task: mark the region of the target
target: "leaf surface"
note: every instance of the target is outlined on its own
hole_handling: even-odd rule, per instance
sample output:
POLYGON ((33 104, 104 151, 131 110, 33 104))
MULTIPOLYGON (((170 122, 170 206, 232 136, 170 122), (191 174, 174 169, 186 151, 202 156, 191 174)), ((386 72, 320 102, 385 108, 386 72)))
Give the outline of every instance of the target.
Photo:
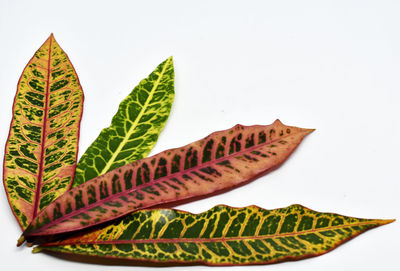
POLYGON ((95 178, 71 190, 60 197, 40 213, 24 233, 24 237, 55 234, 78 230, 120 217, 136 210, 160 204, 174 202, 207 195, 231 188, 245 183, 283 163, 307 134, 314 130, 283 125, 278 119, 273 124, 265 126, 258 125, 248 126, 237 125, 231 129, 214 133, 203 139, 183 147, 162 152, 154 156, 143 159, 113 170, 105 174, 95 178))
POLYGON ((3 180, 11 208, 22 229, 26 228, 39 211, 45 207, 69 188, 74 177, 78 147, 79 129, 83 105, 83 92, 76 73, 68 57, 51 35, 36 52, 23 71, 19 81, 13 107, 13 115, 5 151, 3 180))
POLYGON ((201 214, 196 214, 170 209, 158 209, 138 211, 109 226, 57 242, 44 244, 34 249, 34 253, 41 250, 122 259, 168 263, 200 263, 210 265, 268 264, 317 256, 328 252, 348 240, 372 228, 392 222, 394 220, 381 220, 353 218, 331 213, 322 213, 313 211, 300 205, 293 205, 282 209, 267 210, 254 206, 243 208, 234 208, 226 206, 217 206, 201 214))
POLYGON ((117 112, 113 117, 111 125, 107 128, 103 129, 100 134, 82 156, 77 165, 75 179, 73 185, 75 187, 89 180, 114 169, 146 157, 156 142, 161 131, 165 124, 170 112, 174 97, 174 73, 172 56, 158 66, 155 71, 142 81, 133 90, 121 103, 117 112))

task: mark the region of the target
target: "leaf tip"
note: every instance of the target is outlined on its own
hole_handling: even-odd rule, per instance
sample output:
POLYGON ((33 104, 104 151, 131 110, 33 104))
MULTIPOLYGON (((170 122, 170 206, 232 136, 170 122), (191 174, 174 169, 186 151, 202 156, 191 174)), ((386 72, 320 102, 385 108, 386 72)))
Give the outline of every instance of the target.
POLYGON ((17 247, 21 246, 25 241, 25 239, 24 235, 20 235, 22 236, 18 239, 17 243, 17 247))
MULTIPOLYGON (((305 132, 307 134, 311 133, 317 129, 304 128, 300 128, 300 130, 305 132)), ((276 119, 273 123, 272 125, 280 126, 284 126, 284 124, 279 120, 281 119, 276 119)))
POLYGON ((317 129, 305 129, 305 130, 307 133, 308 134, 313 132, 317 129))
POLYGON ((396 221, 396 219, 387 219, 385 220, 379 220, 379 224, 384 225, 392 223, 396 221))
POLYGON ((44 43, 44 44, 48 44, 48 43, 56 41, 55 40, 55 38, 53 33, 50 34, 50 35, 44 43))
POLYGON ((48 40, 55 40, 54 34, 52 32, 48 38, 48 40))

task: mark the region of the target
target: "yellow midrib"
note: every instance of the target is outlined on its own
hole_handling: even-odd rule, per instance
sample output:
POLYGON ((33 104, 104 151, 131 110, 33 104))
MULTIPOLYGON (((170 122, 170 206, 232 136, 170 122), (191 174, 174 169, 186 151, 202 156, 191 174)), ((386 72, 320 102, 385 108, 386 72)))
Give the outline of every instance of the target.
POLYGON ((139 122, 150 102, 152 98, 154 93, 157 88, 170 61, 170 59, 168 59, 165 64, 158 78, 154 84, 152 89, 147 99, 138 116, 137 117, 121 143, 119 145, 117 149, 113 154, 111 158, 103 169, 99 174, 100 175, 105 174, 110 169, 116 158, 121 151, 122 149, 129 139, 131 135, 136 128, 139 122))

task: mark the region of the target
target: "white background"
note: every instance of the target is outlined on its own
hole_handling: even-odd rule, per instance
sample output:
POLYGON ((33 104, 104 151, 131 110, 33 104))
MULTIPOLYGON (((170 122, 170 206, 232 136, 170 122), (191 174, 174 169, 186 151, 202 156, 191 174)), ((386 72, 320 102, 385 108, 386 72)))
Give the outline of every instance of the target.
MULTIPOLYGON (((254 204, 264 208, 271 209, 298 203, 318 211, 329 211, 357 217, 399 219, 400 191, 399 157, 400 149, 400 76, 400 3, 396 1, 185 1, 71 1, 30 1, 0 0, 0 130, 1 158, 8 132, 13 98, 19 77, 28 60, 52 32, 75 66, 85 93, 84 113, 81 130, 80 156, 104 127, 108 126, 122 99, 163 60, 172 55, 174 59, 176 78, 176 97, 170 117, 152 154, 169 148, 182 146, 218 130, 229 128, 236 124, 271 124, 277 117, 285 124, 315 129, 281 168, 245 186, 221 195, 177 207, 198 213, 218 204, 227 204, 238 207, 254 204)), ((327 270, 398 270, 400 221, 369 231, 325 255, 301 261, 267 266, 215 267, 215 270, 327 270)), ((153 270, 157 268, 93 265, 62 260, 42 253, 33 255, 28 247, 15 248, 16 241, 21 232, 9 208, 3 187, 1 188, 0 205, 1 265, 9 270, 133 270, 153 270)), ((192 267, 168 267, 163 270, 202 270, 210 267, 196 266, 192 267)))

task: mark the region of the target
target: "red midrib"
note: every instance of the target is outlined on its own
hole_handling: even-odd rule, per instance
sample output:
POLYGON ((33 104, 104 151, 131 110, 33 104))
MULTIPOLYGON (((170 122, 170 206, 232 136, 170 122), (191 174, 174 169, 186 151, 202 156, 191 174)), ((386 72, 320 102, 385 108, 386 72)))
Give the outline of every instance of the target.
POLYGON ((43 125, 41 141, 41 155, 39 163, 39 169, 37 182, 36 189, 34 205, 33 214, 33 219, 37 216, 39 205, 43 175, 44 166, 45 150, 46 129, 47 125, 48 111, 49 96, 50 80, 50 76, 51 70, 50 66, 51 60, 52 38, 51 36, 50 38, 49 51, 47 69, 48 67, 47 74, 47 81, 45 97, 44 112, 43 125))
MULTIPOLYGON (((313 229, 297 232, 283 233, 264 235, 248 236, 226 237, 227 236, 214 238, 215 237, 205 238, 186 238, 178 237, 180 238, 157 239, 149 239, 117 240, 99 240, 95 241, 69 242, 61 243, 60 246, 69 245, 74 245, 97 244, 125 244, 148 243, 174 243, 185 242, 189 243, 198 242, 223 242, 230 241, 253 240, 257 240, 269 238, 287 237, 301 235, 323 231, 340 229, 358 226, 368 225, 373 223, 373 221, 364 221, 366 222, 361 222, 345 225, 332 226, 323 228, 313 229)), ((359 234, 369 229, 359 231, 354 234, 359 234)), ((381 225, 377 225, 370 228, 377 227, 381 225)))

